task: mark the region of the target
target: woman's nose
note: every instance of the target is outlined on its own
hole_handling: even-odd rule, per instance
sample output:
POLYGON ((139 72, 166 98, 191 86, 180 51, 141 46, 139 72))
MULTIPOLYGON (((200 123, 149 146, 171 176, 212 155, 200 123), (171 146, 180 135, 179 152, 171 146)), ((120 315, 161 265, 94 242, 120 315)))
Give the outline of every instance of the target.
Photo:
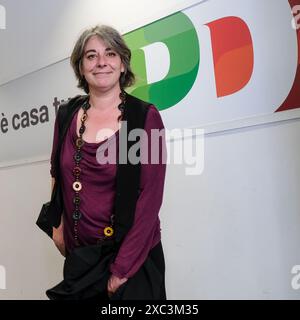
POLYGON ((106 60, 105 56, 101 55, 98 56, 97 64, 98 66, 102 66, 106 65, 106 60))

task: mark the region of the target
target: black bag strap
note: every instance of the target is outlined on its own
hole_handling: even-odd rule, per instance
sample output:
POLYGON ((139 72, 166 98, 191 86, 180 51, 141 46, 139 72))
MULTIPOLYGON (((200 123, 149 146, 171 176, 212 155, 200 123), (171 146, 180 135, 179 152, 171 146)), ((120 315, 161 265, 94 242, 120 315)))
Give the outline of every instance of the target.
MULTIPOLYGON (((55 157, 55 166, 59 166, 59 157, 61 150, 62 144, 64 140, 68 127, 69 129, 70 123, 76 111, 88 100, 88 96, 86 95, 84 96, 78 95, 66 102, 60 105, 57 115, 58 122, 59 140, 58 138, 59 143, 55 157)), ((56 167, 57 171, 55 172, 59 173, 60 172, 59 168, 60 167, 56 167)))

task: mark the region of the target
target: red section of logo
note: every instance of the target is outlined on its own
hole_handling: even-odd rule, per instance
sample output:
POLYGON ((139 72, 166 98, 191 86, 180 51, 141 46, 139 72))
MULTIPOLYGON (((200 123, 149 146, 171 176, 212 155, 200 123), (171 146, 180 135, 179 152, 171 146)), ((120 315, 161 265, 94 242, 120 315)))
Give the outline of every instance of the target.
MULTIPOLYGON (((300 107, 300 29, 299 29, 294 32, 297 32, 298 46, 298 62, 296 74, 295 78, 294 83, 290 92, 286 99, 283 103, 275 112, 298 108, 300 107)), ((289 0, 292 9, 295 6, 300 4, 300 0, 289 0)))
POLYGON ((218 97, 226 96, 234 93, 242 89, 249 81, 253 72, 254 58, 253 47, 251 35, 248 27, 244 21, 237 17, 226 17, 206 24, 210 29, 213 54, 216 86, 217 94, 218 97))

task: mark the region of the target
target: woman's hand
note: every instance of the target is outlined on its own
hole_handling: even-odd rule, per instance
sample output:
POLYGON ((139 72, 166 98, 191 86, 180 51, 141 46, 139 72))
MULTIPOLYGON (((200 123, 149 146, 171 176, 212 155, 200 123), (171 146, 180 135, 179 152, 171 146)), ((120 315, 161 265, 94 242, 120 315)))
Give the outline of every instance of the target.
POLYGON ((54 242, 54 243, 60 252, 64 257, 66 256, 65 243, 64 244, 63 229, 63 220, 62 220, 60 225, 58 228, 54 228, 53 226, 53 233, 52 238, 54 242))
POLYGON ((127 278, 118 278, 117 276, 113 275, 111 275, 108 281, 107 287, 108 295, 110 298, 120 286, 128 280, 127 278))

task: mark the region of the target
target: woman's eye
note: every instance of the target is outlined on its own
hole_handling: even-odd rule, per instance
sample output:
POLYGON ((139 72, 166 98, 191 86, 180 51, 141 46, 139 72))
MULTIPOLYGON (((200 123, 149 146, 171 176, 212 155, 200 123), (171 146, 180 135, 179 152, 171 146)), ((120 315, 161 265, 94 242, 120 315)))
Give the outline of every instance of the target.
POLYGON ((91 55, 87 56, 87 59, 91 60, 92 59, 97 55, 92 54, 94 55, 91 55))
POLYGON ((109 52, 108 55, 111 56, 116 56, 116 53, 112 52, 109 52))

